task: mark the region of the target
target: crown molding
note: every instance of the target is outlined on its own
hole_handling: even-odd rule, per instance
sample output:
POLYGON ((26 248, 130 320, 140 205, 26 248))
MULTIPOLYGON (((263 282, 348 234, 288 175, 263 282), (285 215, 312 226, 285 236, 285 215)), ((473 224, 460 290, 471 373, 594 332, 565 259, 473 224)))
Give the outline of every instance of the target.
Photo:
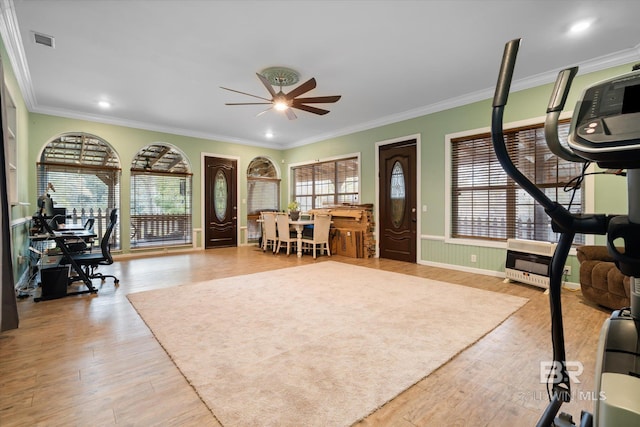
MULTIPOLYGON (((427 115, 481 101, 491 99, 496 88, 492 87, 447 99, 440 102, 384 117, 371 121, 338 130, 329 134, 320 135, 290 144, 286 148, 292 148, 310 144, 324 140, 367 130, 427 115)), ((588 60, 578 65, 583 74, 599 71, 613 67, 640 61, 640 43, 634 47, 588 60)), ((563 68, 559 68, 525 78, 513 81, 511 92, 528 89, 555 82, 557 75, 563 68)))
MULTIPOLYGON (((0 34, 2 38, 27 109, 32 112, 116 125, 185 136, 252 146, 257 146, 280 150, 298 147, 411 119, 480 101, 491 99, 494 91, 493 87, 444 100, 433 104, 379 118, 374 120, 339 129, 335 131, 318 135, 288 144, 267 143, 214 134, 152 124, 74 111, 39 106, 35 94, 22 39, 20 33, 13 0, 0 0, 0 34)), ((578 65, 583 73, 590 73, 640 60, 640 43, 634 47, 592 59, 578 65)), ((558 73, 562 69, 557 69, 512 82, 512 91, 523 90, 554 82, 558 73)))
POLYGON ((0 0, 0 34, 3 41, 17 81, 27 108, 30 111, 34 109, 37 104, 35 93, 33 89, 31 77, 23 44, 15 11, 13 0, 0 0))
POLYGON ((120 118, 71 110, 47 107, 37 107, 29 112, 32 113, 88 121, 94 123, 100 123, 156 132, 208 140, 214 142, 220 142, 251 146, 256 146, 279 150, 283 149, 283 145, 265 143, 258 141, 236 138, 231 136, 195 131, 187 129, 169 126, 165 126, 120 118))

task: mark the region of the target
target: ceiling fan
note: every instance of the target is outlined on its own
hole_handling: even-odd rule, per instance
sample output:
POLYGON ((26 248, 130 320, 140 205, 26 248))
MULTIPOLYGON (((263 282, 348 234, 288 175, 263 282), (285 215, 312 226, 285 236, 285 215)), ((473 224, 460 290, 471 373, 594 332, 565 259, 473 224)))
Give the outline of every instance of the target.
POLYGON ((266 69, 262 74, 256 73, 257 76, 267 89, 272 98, 270 99, 232 89, 221 87, 222 89, 246 95, 266 101, 266 102, 227 103, 224 105, 266 105, 271 104, 270 108, 258 114, 260 115, 273 108, 279 111, 284 111, 289 120, 297 119, 297 117, 292 109, 297 109, 320 115, 329 114, 329 110, 316 107, 306 104, 327 103, 336 103, 341 97, 340 95, 334 96, 326 96, 299 98, 297 97, 310 91, 316 87, 316 79, 312 78, 289 92, 285 94, 282 89, 283 86, 290 85, 298 81, 297 73, 291 70, 286 69, 287 74, 283 74, 281 68, 274 74, 270 73, 271 69, 266 69), (272 81, 280 86, 279 93, 275 91, 271 83, 272 81), (266 73, 270 78, 266 77, 266 73))

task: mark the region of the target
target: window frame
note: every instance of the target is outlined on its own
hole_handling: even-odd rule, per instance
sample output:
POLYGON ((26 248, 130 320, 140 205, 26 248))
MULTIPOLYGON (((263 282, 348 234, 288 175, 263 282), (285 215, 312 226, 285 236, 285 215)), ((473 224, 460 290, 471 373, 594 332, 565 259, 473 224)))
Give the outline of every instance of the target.
POLYGON ((247 170, 247 207, 246 211, 247 219, 247 242, 251 243, 258 242, 262 234, 259 221, 261 211, 273 210, 278 211, 280 210, 281 183, 280 172, 276 162, 267 156, 255 156, 249 163, 247 170), (259 204, 254 202, 255 186, 263 186, 272 187, 274 195, 275 206, 255 210, 251 209, 254 204, 259 204), (252 173, 254 164, 258 162, 269 163, 272 176, 262 174, 252 173))
MULTIPOLYGON (((481 237, 475 238, 453 237, 453 223, 452 188, 453 177, 452 156, 452 141, 458 139, 491 132, 491 127, 483 127, 445 135, 444 141, 445 149, 445 171, 444 187, 445 198, 444 209, 445 219, 443 242, 450 244, 495 248, 506 248, 506 240, 491 240, 481 237)), ((583 209, 585 213, 594 212, 595 201, 595 179, 592 174, 595 169, 595 164, 590 164, 586 172, 583 182, 583 209)), ((522 128, 528 128, 544 123, 545 116, 531 118, 504 124, 505 136, 510 131, 522 128)), ((590 235, 584 235, 584 245, 594 244, 596 236, 590 235)), ((570 120, 573 112, 569 111, 561 114, 559 120, 563 121, 570 120)), ((575 255, 575 248, 571 248, 571 253, 575 255)))
POLYGON ((11 95, 4 82, 2 83, 2 101, 4 105, 6 116, 5 130, 7 133, 5 140, 7 144, 6 153, 7 189, 8 201, 11 207, 20 204, 19 197, 19 149, 17 141, 17 109, 11 95))
MULTIPOLYGON (((60 206, 67 209, 66 213, 73 223, 81 223, 89 218, 96 218, 94 229, 98 235, 97 243, 102 237, 107 227, 111 210, 121 208, 122 175, 121 163, 119 155, 113 146, 105 139, 97 135, 84 132, 66 132, 52 138, 44 144, 36 163, 36 191, 39 196, 49 192, 49 181, 58 186, 58 202, 71 195, 79 194, 76 180, 71 181, 76 185, 73 190, 62 191, 68 183, 51 177, 49 173, 65 173, 90 176, 97 176, 106 174, 112 174, 113 181, 107 194, 107 205, 103 211, 99 206, 96 210, 92 206, 88 210, 83 207, 78 211, 78 206, 68 205, 60 206), (86 139, 98 141, 86 144, 86 139), (98 147, 93 150, 85 147, 98 147), (101 153, 105 154, 102 158, 98 158, 101 153), (74 145, 81 147, 74 150, 74 145), (69 141, 63 140, 70 137, 69 141)), ((112 249, 117 250, 122 249, 122 241, 120 231, 120 220, 112 234, 112 249)), ((50 196, 56 200, 55 190, 50 196)))
MULTIPOLYGON (((294 170, 297 168, 313 166, 325 163, 335 163, 342 161, 354 159, 357 164, 357 171, 356 175, 358 188, 356 192, 340 193, 335 191, 331 193, 334 197, 335 202, 340 194, 355 194, 356 201, 353 202, 353 204, 361 203, 362 185, 362 169, 361 154, 359 153, 352 153, 309 161, 289 164, 288 171, 289 190, 288 201, 297 199, 295 178, 295 174, 294 170)), ((314 206, 315 202, 315 181, 312 185, 313 190, 311 195, 302 195, 302 197, 311 197, 312 202, 311 209, 319 209, 324 207, 322 206, 314 206)), ((321 195, 326 197, 328 193, 324 193, 321 195)))
MULTIPOLYGON (((130 171, 130 249, 135 250, 142 250, 154 248, 193 246, 193 176, 191 164, 184 152, 172 144, 164 142, 155 142, 140 149, 132 159, 130 171), (174 179, 178 181, 180 192, 184 191, 184 205, 185 213, 177 213, 171 214, 164 212, 138 213, 137 208, 155 208, 148 204, 136 204, 136 196, 143 190, 149 186, 155 189, 166 186, 175 187, 174 179), (174 234, 184 227, 181 239, 174 234), (156 184, 144 183, 151 180, 159 180, 156 184), (162 232, 166 234, 149 234, 162 232), (184 189, 182 183, 184 179, 184 189)), ((161 201, 166 202, 165 195, 157 194, 163 197, 161 201)), ((142 191, 147 197, 151 191, 142 191)))

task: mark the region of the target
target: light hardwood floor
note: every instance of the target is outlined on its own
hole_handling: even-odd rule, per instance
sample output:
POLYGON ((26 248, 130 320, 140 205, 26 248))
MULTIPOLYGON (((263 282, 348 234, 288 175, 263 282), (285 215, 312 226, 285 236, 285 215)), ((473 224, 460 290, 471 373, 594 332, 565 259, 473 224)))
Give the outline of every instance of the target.
MULTIPOLYGON (((120 279, 120 287, 114 287, 111 280, 101 285, 98 295, 83 295, 36 303, 29 299, 19 301, 20 328, 0 334, 0 426, 90 426, 111 425, 216 426, 220 425, 177 369, 128 301, 126 295, 133 292, 331 260, 455 283, 530 298, 528 303, 494 330, 433 373, 360 422, 358 426, 517 426, 534 425, 547 403, 545 384, 540 384, 539 363, 551 359, 549 300, 540 289, 520 284, 506 283, 498 278, 381 259, 353 259, 339 256, 312 258, 269 254, 252 246, 201 251, 185 254, 123 260, 103 270, 115 273, 120 279)), ((609 312, 585 301, 579 292, 564 291, 563 302, 567 359, 583 363, 584 369, 580 384, 573 384, 574 401, 562 407, 577 419, 581 409, 592 410, 593 375, 599 329, 609 312)), ((449 309, 458 313, 460 325, 465 323, 465 306, 453 306, 449 309)))

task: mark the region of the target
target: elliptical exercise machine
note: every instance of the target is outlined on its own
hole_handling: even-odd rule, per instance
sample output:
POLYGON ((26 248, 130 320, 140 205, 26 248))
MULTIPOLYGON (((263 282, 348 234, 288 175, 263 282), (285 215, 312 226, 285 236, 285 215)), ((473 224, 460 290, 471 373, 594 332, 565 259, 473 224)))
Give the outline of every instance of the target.
POLYGON ((551 262, 549 293, 553 354, 555 373, 549 404, 536 426, 575 426, 571 416, 563 413, 556 417, 562 404, 571 400, 571 388, 565 353, 561 301, 562 278, 565 264, 576 233, 606 235, 608 249, 620 271, 631 278, 630 308, 614 311, 601 330, 597 359, 594 413, 582 412, 579 425, 583 427, 600 426, 616 427, 629 426, 640 426, 640 70, 597 83, 585 89, 575 108, 567 146, 560 143, 557 128, 559 116, 564 107, 572 81, 577 73, 577 66, 559 72, 547 110, 545 134, 550 150, 563 159, 575 162, 596 162, 601 168, 626 169, 628 193, 628 215, 586 214, 573 214, 550 198, 515 167, 509 156, 503 134, 503 113, 506 106, 520 41, 516 39, 506 43, 493 101, 491 132, 495 153, 506 173, 539 203, 551 218, 553 230, 561 235, 551 262), (621 252, 616 246, 625 246, 621 252))

